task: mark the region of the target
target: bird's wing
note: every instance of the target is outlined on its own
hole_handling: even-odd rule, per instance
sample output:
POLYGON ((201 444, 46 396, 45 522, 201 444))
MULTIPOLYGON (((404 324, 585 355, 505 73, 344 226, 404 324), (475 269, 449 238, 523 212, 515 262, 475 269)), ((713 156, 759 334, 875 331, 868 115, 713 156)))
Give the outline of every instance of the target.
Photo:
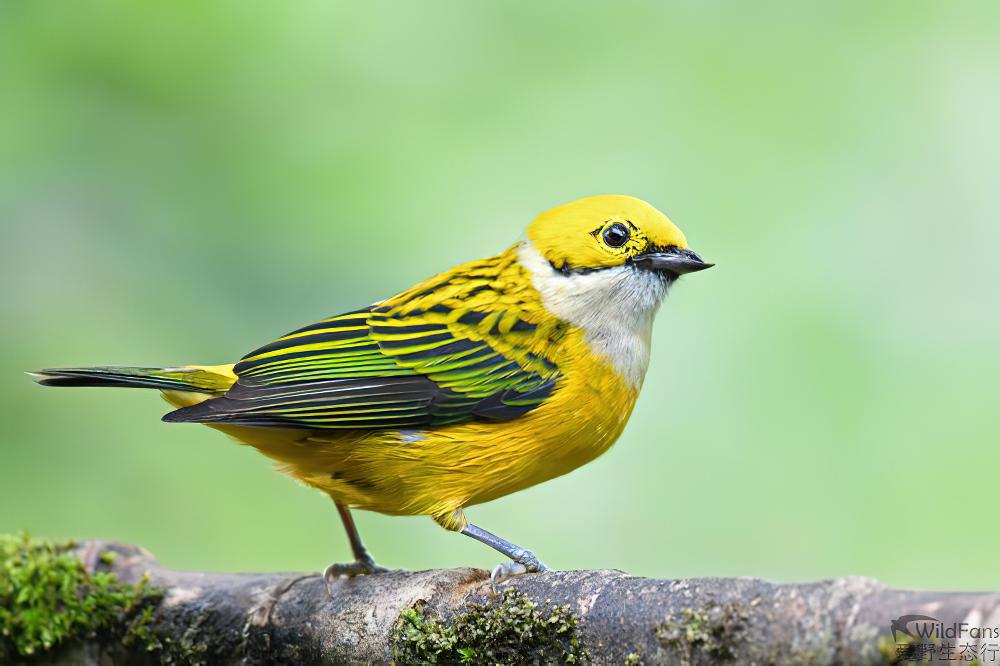
POLYGON ((299 329, 248 354, 233 368, 239 379, 226 395, 166 415, 169 421, 218 422, 273 427, 376 429, 444 425, 476 419, 500 420, 518 417, 541 404, 554 391, 560 370, 544 354, 562 333, 563 325, 555 320, 544 323, 543 311, 522 293, 519 281, 494 284, 501 274, 480 276, 464 274, 439 276, 393 299, 299 329))

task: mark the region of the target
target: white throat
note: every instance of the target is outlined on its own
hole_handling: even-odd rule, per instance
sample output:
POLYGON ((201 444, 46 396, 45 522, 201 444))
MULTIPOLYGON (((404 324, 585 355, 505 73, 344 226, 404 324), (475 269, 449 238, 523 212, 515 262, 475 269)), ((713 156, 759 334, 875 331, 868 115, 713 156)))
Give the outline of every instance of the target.
POLYGON ((619 374, 637 389, 641 386, 649 362, 653 319, 670 285, 656 274, 628 265, 575 274, 566 274, 556 270, 527 240, 518 248, 518 262, 531 273, 533 285, 540 294, 545 308, 554 315, 584 331, 585 339, 592 351, 607 358, 619 374))

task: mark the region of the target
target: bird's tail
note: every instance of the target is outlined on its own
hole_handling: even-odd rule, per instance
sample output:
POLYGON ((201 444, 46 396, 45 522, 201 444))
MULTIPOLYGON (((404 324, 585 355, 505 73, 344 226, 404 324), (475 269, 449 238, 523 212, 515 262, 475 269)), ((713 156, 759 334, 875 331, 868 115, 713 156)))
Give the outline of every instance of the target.
POLYGON ((173 391, 218 394, 225 393, 236 380, 231 364, 223 366, 191 366, 160 368, 115 366, 74 368, 54 368, 29 373, 39 384, 49 386, 109 386, 158 389, 164 391, 173 391))

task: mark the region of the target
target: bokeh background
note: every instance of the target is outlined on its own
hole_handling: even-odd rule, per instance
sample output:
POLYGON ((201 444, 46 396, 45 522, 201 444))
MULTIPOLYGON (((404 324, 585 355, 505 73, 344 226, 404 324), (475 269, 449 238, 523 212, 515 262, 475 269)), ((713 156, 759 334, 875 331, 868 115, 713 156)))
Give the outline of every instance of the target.
MULTIPOLYGON (((223 363, 299 325, 385 297, 455 263, 493 253, 516 241, 535 213, 582 195, 633 193, 664 209, 717 268, 682 281, 659 316, 647 384, 626 433, 608 455, 570 475, 468 512, 477 523, 531 548, 556 568, 613 567, 649 576, 752 575, 787 581, 863 573, 900 586, 998 589, 1000 262, 1000 4, 993 2, 505 3, 59 2, 0 2, 0 298, 0 530, 55 537, 101 537, 143 544, 170 566, 215 570, 315 570, 350 553, 328 499, 273 472, 265 458, 206 428, 159 423, 166 406, 150 391, 42 390, 20 372, 49 365, 223 363)), ((423 519, 359 514, 363 536, 381 563, 395 567, 492 566, 498 555, 423 519)))

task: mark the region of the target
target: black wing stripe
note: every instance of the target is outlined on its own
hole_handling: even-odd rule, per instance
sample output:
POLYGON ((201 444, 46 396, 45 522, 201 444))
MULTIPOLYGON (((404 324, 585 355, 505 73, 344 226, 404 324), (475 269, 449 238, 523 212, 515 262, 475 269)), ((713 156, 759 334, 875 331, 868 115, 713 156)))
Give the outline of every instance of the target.
MULTIPOLYGON (((234 371, 237 375, 241 376, 245 374, 254 374, 255 369, 261 368, 258 372, 262 370, 272 368, 277 364, 295 360, 298 359, 315 358, 318 352, 325 350, 303 350, 305 351, 291 352, 287 354, 277 355, 250 361, 242 361, 234 366, 234 371)), ((376 343, 371 342, 361 345, 353 346, 349 349, 355 353, 362 353, 371 351, 378 352, 378 347, 376 343)))
MULTIPOLYGON (((346 327, 365 326, 367 318, 370 316, 371 308, 365 308, 341 315, 330 317, 313 324, 299 328, 283 336, 284 338, 311 331, 346 327)), ((257 352, 251 352, 252 355, 257 352)))
POLYGON ((379 320, 371 324, 371 331, 378 335, 394 335, 417 336, 432 332, 442 333, 447 333, 447 327, 441 324, 398 325, 388 323, 392 320, 379 320))
POLYGON ((404 352, 399 354, 400 358, 405 361, 411 361, 425 359, 432 359, 483 350, 487 350, 492 353, 497 353, 482 342, 464 339, 458 339, 453 342, 439 346, 435 348, 410 352, 404 352))
POLYGON ((378 392, 418 390, 426 392, 438 386, 426 377, 412 375, 407 377, 391 378, 368 377, 368 378, 305 383, 300 385, 284 385, 261 387, 243 384, 242 380, 232 387, 225 397, 232 400, 259 400, 277 397, 290 397, 321 394, 328 395, 368 395, 378 392))
POLYGON ((453 336, 447 332, 443 332, 419 337, 408 337, 401 339, 380 339, 378 343, 380 347, 391 351, 398 350, 404 350, 409 348, 418 347, 422 348, 431 344, 432 348, 425 350, 436 355, 445 343, 454 340, 453 336))
MULTIPOLYGON (((364 337, 364 332, 360 333, 354 330, 333 329, 328 331, 321 331, 289 339, 282 339, 263 346, 253 352, 254 357, 275 351, 320 343, 339 342, 364 337)), ((266 361, 272 361, 274 357, 269 357, 266 361)))

